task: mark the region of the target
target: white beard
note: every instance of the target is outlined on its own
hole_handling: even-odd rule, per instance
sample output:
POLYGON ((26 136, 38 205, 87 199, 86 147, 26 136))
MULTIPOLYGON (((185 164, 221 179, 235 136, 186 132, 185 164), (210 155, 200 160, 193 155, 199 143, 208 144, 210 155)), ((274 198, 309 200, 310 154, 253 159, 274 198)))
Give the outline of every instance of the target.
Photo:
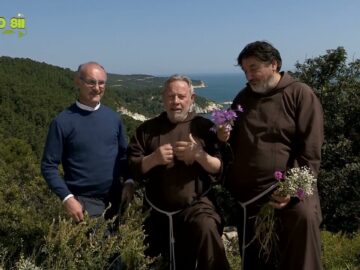
POLYGON ((269 77, 267 80, 259 82, 258 84, 254 85, 250 84, 252 90, 257 93, 266 93, 275 88, 279 81, 278 77, 274 74, 274 75, 269 77))
POLYGON ((178 123, 184 121, 187 117, 189 113, 189 111, 185 110, 184 110, 180 112, 167 112, 168 120, 169 118, 170 122, 174 123, 178 123))

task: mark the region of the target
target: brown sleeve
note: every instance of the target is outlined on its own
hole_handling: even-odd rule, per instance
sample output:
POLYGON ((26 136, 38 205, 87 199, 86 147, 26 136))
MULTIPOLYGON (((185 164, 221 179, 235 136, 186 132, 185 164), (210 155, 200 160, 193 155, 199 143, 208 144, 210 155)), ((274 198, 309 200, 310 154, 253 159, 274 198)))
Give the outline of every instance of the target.
POLYGON ((316 178, 319 171, 321 159, 321 149, 323 142, 323 112, 321 104, 314 92, 306 85, 302 84, 304 89, 300 93, 296 114, 297 135, 298 137, 297 141, 300 143, 298 155, 296 159, 300 166, 308 166, 314 174, 316 178))
POLYGON ((145 155, 145 134, 144 125, 140 125, 136 130, 135 134, 130 140, 127 151, 128 152, 129 166, 135 181, 141 181, 143 177, 142 170, 141 165, 142 167, 142 160, 145 155))
POLYGON ((220 143, 218 139, 217 138, 216 133, 211 130, 212 126, 213 128, 213 123, 209 120, 205 118, 201 117, 197 117, 196 119, 197 120, 192 123, 192 129, 194 130, 195 136, 201 138, 203 141, 203 145, 204 151, 205 151, 210 155, 219 159, 221 163, 221 167, 219 173, 213 174, 208 173, 211 180, 211 182, 219 182, 223 173, 223 167, 222 154, 220 150, 220 143))

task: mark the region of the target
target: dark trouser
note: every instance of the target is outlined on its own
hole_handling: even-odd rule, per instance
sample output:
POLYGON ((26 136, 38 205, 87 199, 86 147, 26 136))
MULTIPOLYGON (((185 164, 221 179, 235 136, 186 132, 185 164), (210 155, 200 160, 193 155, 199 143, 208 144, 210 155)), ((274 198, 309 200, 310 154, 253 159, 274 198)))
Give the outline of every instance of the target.
MULTIPOLYGON (((99 198, 86 197, 82 196, 76 196, 77 200, 80 202, 83 207, 84 211, 88 213, 91 218, 99 218, 103 215, 109 204, 107 200, 99 198)), ((111 258, 109 262, 111 266, 107 269, 112 270, 125 270, 126 268, 124 264, 122 263, 121 259, 120 254, 115 254, 113 258, 111 258)), ((112 227, 110 227, 106 230, 105 235, 105 237, 114 233, 116 233, 116 229, 115 232, 112 227)), ((107 218, 111 218, 113 217, 109 217, 107 218)))
POLYGON ((86 211, 91 218, 95 218, 100 217, 104 214, 104 212, 108 205, 108 203, 105 199, 89 197, 81 196, 76 196, 76 198, 80 203, 82 206, 84 211, 86 211))
MULTIPOLYGON (((277 233, 279 237, 279 258, 275 261, 275 254, 270 256, 269 262, 259 256, 260 244, 256 241, 251 242, 254 237, 254 227, 255 217, 262 205, 255 204, 247 206, 246 244, 251 243, 246 247, 245 258, 245 264, 244 266, 245 270, 255 269, 312 270, 318 270, 322 269, 321 258, 321 244, 320 231, 319 227, 321 222, 321 212, 317 195, 314 195, 301 201, 295 199, 290 202, 288 206, 281 210, 275 210, 276 216, 279 220, 277 233)), ((242 213, 240 213, 238 221, 239 244, 242 245, 242 235, 243 227, 242 213)), ((240 212, 242 212, 241 208, 239 206, 240 212)))

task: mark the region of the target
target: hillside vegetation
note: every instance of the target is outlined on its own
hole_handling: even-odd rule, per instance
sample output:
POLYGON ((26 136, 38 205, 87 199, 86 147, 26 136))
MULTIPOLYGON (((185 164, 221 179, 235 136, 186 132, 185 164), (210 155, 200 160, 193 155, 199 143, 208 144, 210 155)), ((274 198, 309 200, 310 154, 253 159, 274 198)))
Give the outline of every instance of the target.
MULTIPOLYGON (((49 190, 40 173, 39 165, 49 122, 63 109, 73 103, 76 97, 76 90, 73 85, 74 71, 27 59, 0 57, 0 269, 36 269, 35 264, 44 269, 76 269, 76 265, 80 265, 85 269, 101 269, 107 265, 98 265, 99 257, 111 258, 120 247, 130 269, 147 269, 147 265, 156 265, 150 259, 142 256, 144 248, 142 244, 143 233, 140 225, 143 218, 141 211, 141 199, 138 199, 126 215, 119 239, 110 239, 105 243, 100 239, 85 237, 94 224, 88 221, 87 226, 71 226, 63 210, 60 201, 49 190)), ((323 104, 325 115, 325 140, 321 172, 318 181, 324 219, 324 251, 323 260, 325 269, 358 269, 360 265, 359 213, 360 145, 360 59, 348 61, 345 49, 340 48, 328 51, 323 55, 296 64, 295 76, 312 86, 323 104)), ((115 109, 124 106, 129 110, 151 117, 162 111, 160 96, 160 86, 165 79, 146 75, 123 75, 109 74, 109 82, 103 103, 115 109)), ((140 122, 124 115, 128 138, 140 122)), ((218 198, 225 210, 229 209, 229 199, 225 193, 218 198)), ((198 103, 206 106, 209 101, 199 98, 198 103)))
MULTIPOLYGON (((0 77, 1 81, 0 92, 0 129, 6 138, 18 138, 29 144, 38 157, 41 156, 48 125, 53 118, 65 108, 75 101, 77 92, 74 86, 74 71, 34 61, 30 59, 0 57, 0 77)), ((144 75, 125 75, 109 74, 106 92, 102 102, 115 110, 123 106, 130 111, 139 113, 148 118, 159 114, 163 109, 161 101, 161 87, 167 78, 144 75)), ((131 119, 131 117, 124 116, 124 121, 127 125, 128 135, 130 136, 139 122, 131 119)), ((200 96, 196 98, 197 105, 204 109, 211 102, 200 96)), ((198 85, 201 81, 194 81, 194 85, 198 85)))

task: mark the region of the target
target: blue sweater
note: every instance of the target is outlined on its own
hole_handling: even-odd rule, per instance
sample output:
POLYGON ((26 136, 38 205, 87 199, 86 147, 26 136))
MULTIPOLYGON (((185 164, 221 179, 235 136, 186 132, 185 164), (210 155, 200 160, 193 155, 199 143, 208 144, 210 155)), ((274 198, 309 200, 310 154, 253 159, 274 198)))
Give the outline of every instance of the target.
POLYGON ((100 197, 107 196, 112 186, 119 181, 119 176, 128 177, 128 170, 126 154, 126 149, 127 145, 123 132, 123 125, 118 115, 111 109, 103 105, 96 111, 88 111, 80 109, 75 103, 57 116, 50 125, 41 165, 41 170, 44 177, 52 191, 62 199, 71 193, 75 195, 79 195, 93 197, 100 197), (59 174, 58 166, 61 162, 64 172, 64 180, 59 174))

